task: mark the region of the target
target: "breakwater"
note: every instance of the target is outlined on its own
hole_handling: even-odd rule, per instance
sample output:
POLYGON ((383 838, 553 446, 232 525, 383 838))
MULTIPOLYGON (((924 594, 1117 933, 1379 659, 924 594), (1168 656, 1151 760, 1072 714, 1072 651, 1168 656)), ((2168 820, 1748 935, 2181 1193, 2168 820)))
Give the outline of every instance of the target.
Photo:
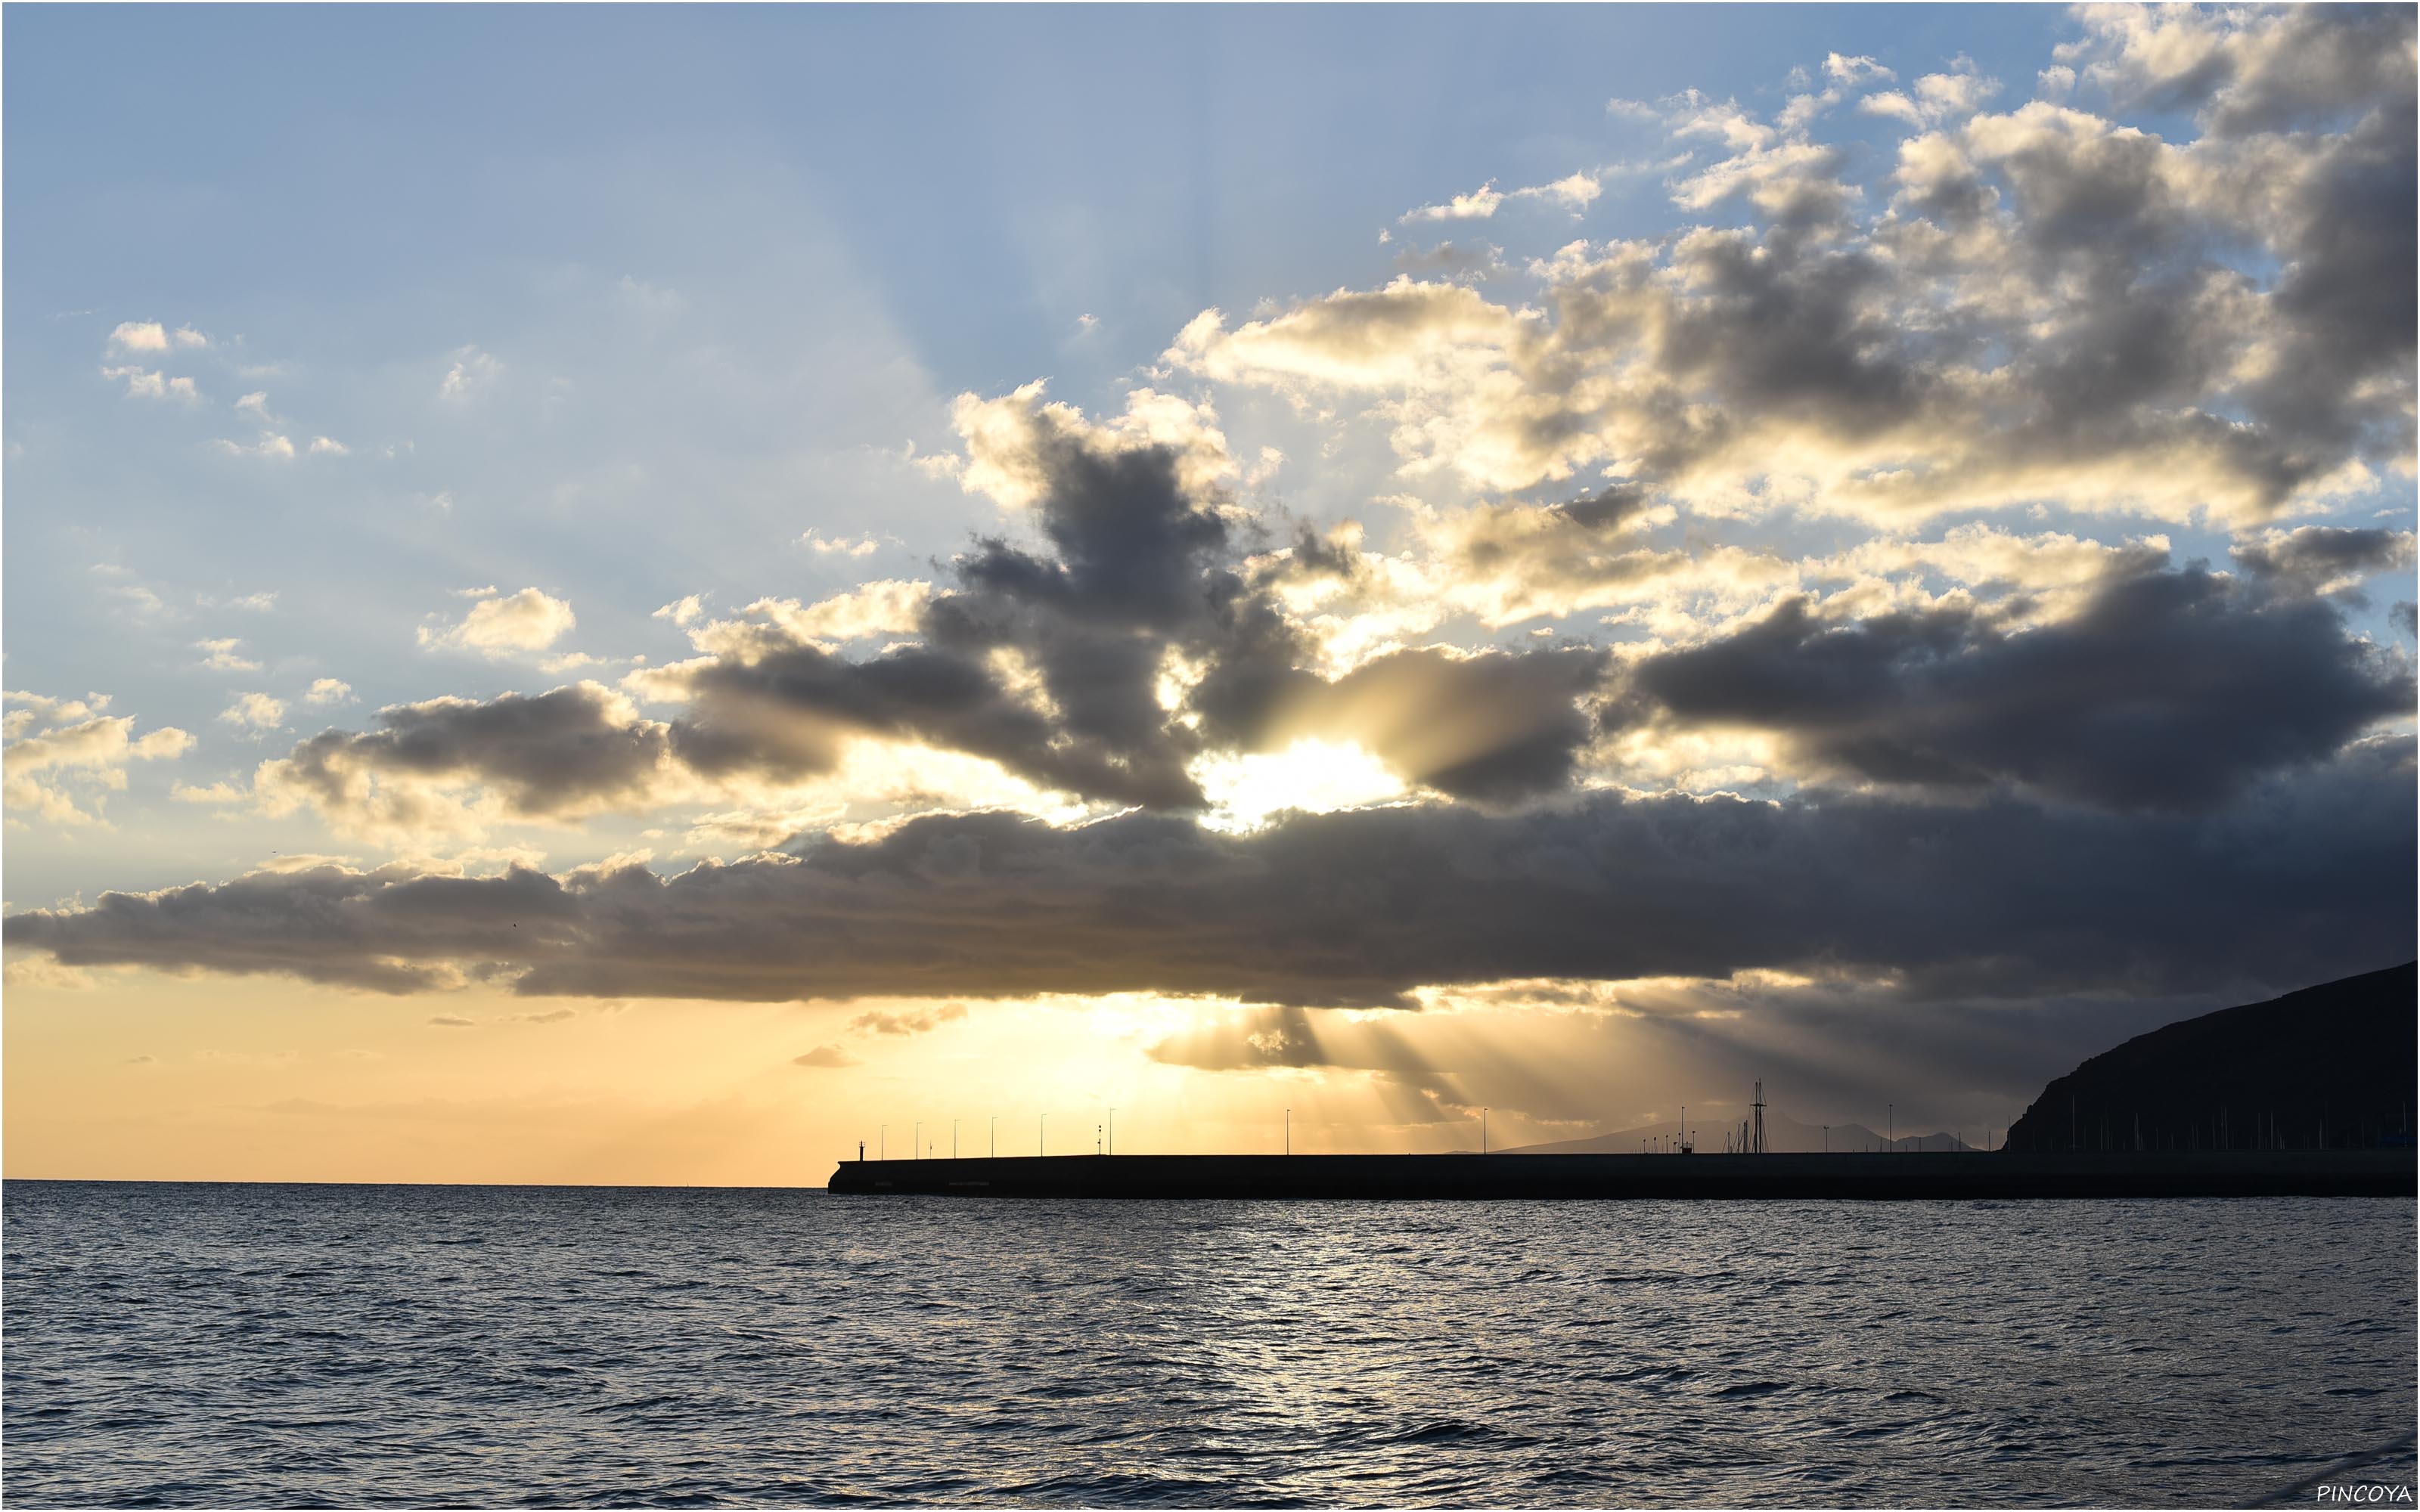
POLYGON ((1084 1155, 842 1162, 828 1184, 834 1195, 1162 1199, 1825 1199, 1877 1200, 2261 1196, 2412 1196, 2420 1181, 2420 1163, 2408 1149, 2040 1154, 2011 1152, 1717 1155, 1084 1155))

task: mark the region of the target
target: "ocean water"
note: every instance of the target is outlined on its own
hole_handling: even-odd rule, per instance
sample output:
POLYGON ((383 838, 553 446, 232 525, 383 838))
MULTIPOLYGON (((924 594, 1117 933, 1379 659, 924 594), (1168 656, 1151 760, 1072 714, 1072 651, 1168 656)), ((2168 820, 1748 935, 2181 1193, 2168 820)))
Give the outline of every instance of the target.
POLYGON ((1994 1203, 1032 1203, 837 1197, 812 1191, 138 1184, 9 1182, 5 1190, 5 1498, 13 1504, 2311 1504, 2310 1479, 2376 1454, 2348 1479, 2412 1483, 2415 1386, 2414 1204, 2410 1199, 1994 1203))

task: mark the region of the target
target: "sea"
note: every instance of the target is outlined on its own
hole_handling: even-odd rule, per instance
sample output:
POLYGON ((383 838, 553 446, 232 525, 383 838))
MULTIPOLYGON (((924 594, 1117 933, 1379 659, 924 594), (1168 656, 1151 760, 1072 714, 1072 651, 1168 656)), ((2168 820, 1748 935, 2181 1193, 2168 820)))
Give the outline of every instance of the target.
POLYGON ((2412 1199, 1984 1202, 1066 1202, 831 1196, 821 1191, 9 1181, 1 1195, 0 1493, 11 1506, 709 1505, 2310 1505, 2322 1484, 2412 1485, 2415 1400, 2415 1211, 2412 1199))

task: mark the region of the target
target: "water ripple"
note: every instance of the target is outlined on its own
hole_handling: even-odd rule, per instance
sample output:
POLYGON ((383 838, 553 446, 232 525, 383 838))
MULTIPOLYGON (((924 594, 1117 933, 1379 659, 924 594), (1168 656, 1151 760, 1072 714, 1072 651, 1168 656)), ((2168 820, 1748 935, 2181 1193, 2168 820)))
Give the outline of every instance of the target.
POLYGON ((2415 1362, 2412 1202, 1116 1204, 830 1198, 817 1192, 8 1183, 2 1492, 20 1504, 1017 1505, 1696 1504, 2213 1504, 2261 1501, 2365 1454, 2363 1478, 2411 1481, 2415 1362))

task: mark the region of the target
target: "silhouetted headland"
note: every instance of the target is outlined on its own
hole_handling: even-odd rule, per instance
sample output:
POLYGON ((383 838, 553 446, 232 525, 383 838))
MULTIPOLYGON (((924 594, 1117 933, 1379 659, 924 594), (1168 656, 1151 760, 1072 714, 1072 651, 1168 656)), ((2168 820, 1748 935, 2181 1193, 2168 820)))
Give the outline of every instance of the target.
POLYGON ((1088 1155, 844 1161, 829 1183, 834 1194, 1109 1198, 1702 1198, 1972 1199, 2413 1196, 2420 1173, 2411 1135, 2415 1047, 2415 965, 2410 964, 2172 1024, 2091 1058, 2049 1085, 1996 1151, 1863 1150, 1849 1153, 1674 1154, 1513 1151, 1425 1155, 1088 1155))
POLYGON ((2420 1020, 2415 1019, 2416 964, 2409 963, 2164 1026, 2092 1057, 2054 1081, 2009 1130, 2006 1146, 2013 1151, 2249 1150, 2353 1149, 2412 1143, 2415 1056, 2420 1054, 2420 1020))

